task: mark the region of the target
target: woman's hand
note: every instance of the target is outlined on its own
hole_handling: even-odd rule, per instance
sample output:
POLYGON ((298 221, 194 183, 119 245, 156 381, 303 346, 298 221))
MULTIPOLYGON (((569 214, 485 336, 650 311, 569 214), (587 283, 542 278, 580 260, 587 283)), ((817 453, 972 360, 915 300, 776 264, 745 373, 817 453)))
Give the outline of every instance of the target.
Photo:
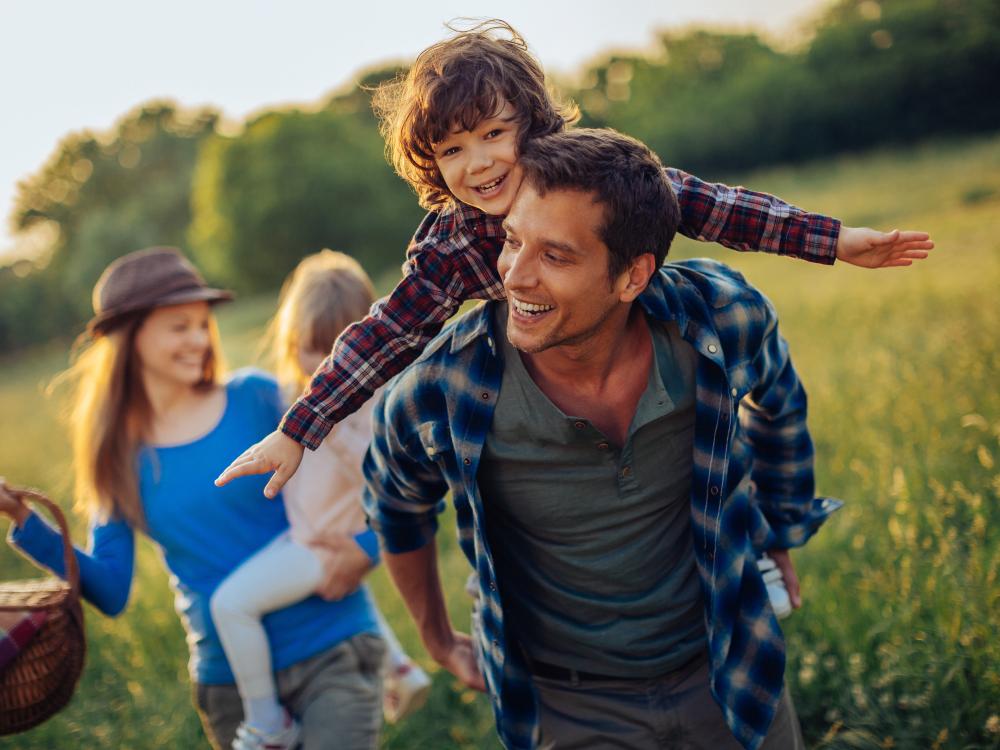
POLYGON ((6 482, 4 478, 0 476, 0 513, 9 517, 19 526, 23 526, 25 522, 30 514, 30 510, 26 504, 16 495, 6 482))
POLYGON ((331 601, 340 599, 354 592, 362 584, 365 575, 372 569, 372 561, 351 535, 343 534, 324 539, 323 543, 313 543, 308 546, 322 559, 327 573, 316 592, 321 598, 331 601))

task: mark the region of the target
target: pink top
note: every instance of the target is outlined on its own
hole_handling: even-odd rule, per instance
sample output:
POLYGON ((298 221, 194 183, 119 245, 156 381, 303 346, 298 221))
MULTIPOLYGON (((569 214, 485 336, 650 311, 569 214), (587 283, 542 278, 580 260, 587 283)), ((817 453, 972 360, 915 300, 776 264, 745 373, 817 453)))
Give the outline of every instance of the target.
POLYGON ((324 540, 339 534, 357 534, 365 529, 365 517, 360 498, 363 486, 362 462, 372 436, 371 418, 373 402, 369 401, 334 427, 315 451, 305 450, 298 470, 282 489, 292 538, 304 545, 322 544, 324 540))

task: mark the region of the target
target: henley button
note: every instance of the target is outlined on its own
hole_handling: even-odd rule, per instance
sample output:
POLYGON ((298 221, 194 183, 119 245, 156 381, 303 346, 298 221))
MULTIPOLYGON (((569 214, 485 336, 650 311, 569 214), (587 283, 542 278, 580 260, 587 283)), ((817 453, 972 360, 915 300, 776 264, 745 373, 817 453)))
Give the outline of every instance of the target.
POLYGON ((710 353, 716 353, 718 350, 717 346, 713 344, 709 344, 707 348, 710 353))
POLYGON ((622 477, 626 477, 630 474, 631 470, 629 466, 625 466, 622 470, 621 475, 622 473, 622 477))
POLYGON ((488 400, 489 398, 489 393, 487 392, 483 392, 481 395, 482 399, 484 400, 488 400))
POLYGON ((586 425, 583 421, 576 421, 574 424, 575 428, 579 430, 584 429, 586 425))
POLYGON ((466 466, 471 465, 471 459, 467 458, 466 457, 463 461, 463 462, 466 466))
POLYGON ((710 488, 710 492, 713 496, 719 494, 719 490, 718 486, 713 486, 710 488))
POLYGON ((738 394, 738 389, 734 387, 734 388, 731 389, 731 393, 733 397, 736 397, 738 394))

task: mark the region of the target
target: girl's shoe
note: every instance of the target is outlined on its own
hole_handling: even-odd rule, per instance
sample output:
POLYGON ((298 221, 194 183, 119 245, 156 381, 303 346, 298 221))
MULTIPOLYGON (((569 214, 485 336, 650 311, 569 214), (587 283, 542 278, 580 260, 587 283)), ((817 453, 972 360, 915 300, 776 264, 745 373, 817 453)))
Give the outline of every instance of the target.
POLYGON ((384 680, 383 711, 386 722, 393 724, 413 713, 424 705, 430 692, 431 680, 421 668, 411 662, 406 662, 394 668, 390 668, 384 680))
POLYGON ((286 727, 276 734, 266 734, 242 721, 237 729, 236 736, 232 744, 233 750, 293 750, 300 747, 301 733, 301 727, 297 721, 289 715, 286 715, 286 727))

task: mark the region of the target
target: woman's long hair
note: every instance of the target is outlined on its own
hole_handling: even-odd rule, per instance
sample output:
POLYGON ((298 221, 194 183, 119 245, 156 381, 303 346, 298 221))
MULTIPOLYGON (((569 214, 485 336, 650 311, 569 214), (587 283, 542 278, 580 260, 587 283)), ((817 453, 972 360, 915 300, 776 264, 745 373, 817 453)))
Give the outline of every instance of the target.
MULTIPOLYGON (((53 385, 68 383, 71 389, 68 419, 72 444, 75 499, 78 507, 95 520, 123 519, 133 528, 144 530, 146 525, 139 492, 138 473, 138 457, 142 444, 149 437, 153 414, 143 382, 140 362, 135 346, 135 338, 145 319, 145 315, 131 319, 107 333, 90 340, 82 339, 75 347, 70 367, 53 381, 53 385)), ((218 333, 213 316, 210 326, 210 345, 197 388, 208 389, 216 385, 222 366, 218 333)))

